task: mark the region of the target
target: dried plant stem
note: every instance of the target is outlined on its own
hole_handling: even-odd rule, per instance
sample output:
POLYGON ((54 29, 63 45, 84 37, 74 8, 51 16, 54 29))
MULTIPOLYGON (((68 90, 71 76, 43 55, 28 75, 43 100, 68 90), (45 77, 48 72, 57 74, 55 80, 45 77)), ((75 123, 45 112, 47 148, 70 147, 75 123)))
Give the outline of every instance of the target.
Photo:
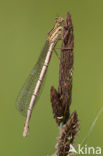
POLYGON ((60 135, 58 139, 58 142, 56 150, 56 155, 59 156, 65 156, 69 154, 70 144, 73 144, 74 139, 76 134, 77 134, 79 125, 78 124, 78 117, 76 112, 73 112, 71 115, 69 120, 68 120, 66 124, 65 123, 61 129, 60 134, 60 135))
MULTIPOLYGON (((56 149, 56 153, 52 156, 67 156, 69 153, 70 144, 73 144, 74 138, 78 131, 78 116, 75 110, 71 115, 70 117, 70 108, 72 92, 72 85, 73 67, 73 54, 74 42, 73 31, 73 27, 70 14, 68 13, 67 12, 64 28, 63 41, 61 51, 62 49, 60 61, 59 81, 58 92, 52 85, 51 90, 51 100, 54 117, 58 126, 61 126, 60 136, 59 136, 57 145, 56 149)), ((71 154, 73 155, 72 152, 71 154)))

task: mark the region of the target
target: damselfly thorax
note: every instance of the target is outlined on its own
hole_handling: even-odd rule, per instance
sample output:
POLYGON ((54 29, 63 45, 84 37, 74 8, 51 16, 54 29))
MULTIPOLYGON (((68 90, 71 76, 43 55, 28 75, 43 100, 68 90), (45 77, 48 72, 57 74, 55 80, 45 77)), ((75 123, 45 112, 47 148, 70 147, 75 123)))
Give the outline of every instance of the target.
POLYGON ((54 27, 53 26, 53 30, 52 28, 51 30, 48 34, 47 39, 49 42, 50 43, 55 43, 62 38, 63 29, 63 25, 64 19, 61 17, 57 17, 56 19, 56 23, 54 27))

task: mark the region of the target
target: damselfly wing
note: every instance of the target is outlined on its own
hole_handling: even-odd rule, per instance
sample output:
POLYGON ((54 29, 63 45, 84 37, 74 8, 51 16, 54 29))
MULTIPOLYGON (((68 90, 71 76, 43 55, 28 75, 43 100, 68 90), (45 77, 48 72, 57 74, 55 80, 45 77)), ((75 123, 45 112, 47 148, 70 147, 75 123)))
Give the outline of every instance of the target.
POLYGON ((40 73, 47 54, 49 46, 49 42, 47 41, 46 41, 44 46, 42 50, 38 60, 31 72, 25 82, 18 95, 16 102, 16 108, 20 111, 22 115, 26 116, 28 107, 30 103, 31 97, 32 97, 33 91, 39 78, 40 73))

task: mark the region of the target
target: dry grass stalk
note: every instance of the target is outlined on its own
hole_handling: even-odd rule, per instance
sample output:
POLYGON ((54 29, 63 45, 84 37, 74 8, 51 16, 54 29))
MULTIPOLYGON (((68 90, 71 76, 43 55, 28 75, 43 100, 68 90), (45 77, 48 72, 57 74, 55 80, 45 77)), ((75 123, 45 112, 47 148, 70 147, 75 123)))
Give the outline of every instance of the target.
POLYGON ((79 129, 78 118, 76 111, 71 114, 71 117, 70 114, 70 108, 72 93, 72 86, 73 68, 74 57, 73 53, 74 43, 73 31, 73 27, 70 14, 68 13, 67 12, 64 28, 63 41, 61 51, 62 51, 61 54, 60 62, 59 81, 58 92, 52 85, 51 90, 51 100, 54 117, 58 126, 62 126, 61 129, 60 135, 58 139, 57 147, 56 148, 56 153, 52 156, 66 156, 68 155, 73 156, 73 153, 69 153, 70 145, 71 144, 73 144, 75 137, 79 129))

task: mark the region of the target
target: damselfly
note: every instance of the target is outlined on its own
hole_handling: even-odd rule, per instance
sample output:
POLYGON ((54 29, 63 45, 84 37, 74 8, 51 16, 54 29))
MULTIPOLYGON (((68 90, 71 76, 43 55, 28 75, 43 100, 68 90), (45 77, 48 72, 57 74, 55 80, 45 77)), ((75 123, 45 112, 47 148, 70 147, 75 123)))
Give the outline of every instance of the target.
POLYGON ((57 42, 62 38, 63 30, 63 23, 64 19, 61 17, 57 17, 56 19, 56 23, 52 30, 48 33, 47 40, 42 51, 38 60, 32 71, 24 84, 24 85, 21 90, 17 98, 16 105, 17 105, 17 109, 23 114, 25 115, 26 113, 26 119, 24 127, 23 135, 24 137, 28 135, 29 129, 29 122, 33 108, 34 105, 40 89, 41 84, 45 75, 47 69, 51 56, 52 53, 55 47, 57 42))

